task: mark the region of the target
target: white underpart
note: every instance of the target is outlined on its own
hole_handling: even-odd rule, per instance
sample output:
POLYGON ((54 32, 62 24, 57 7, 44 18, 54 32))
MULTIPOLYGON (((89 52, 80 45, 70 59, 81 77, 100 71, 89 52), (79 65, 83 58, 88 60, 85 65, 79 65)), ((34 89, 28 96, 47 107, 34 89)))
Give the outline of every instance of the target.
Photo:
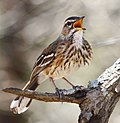
POLYGON ((73 35, 73 43, 75 43, 73 44, 74 45, 76 46, 76 48, 80 48, 83 44, 82 44, 83 43, 83 35, 84 33, 83 33, 83 30, 76 31, 76 29, 75 28, 73 29, 69 32, 69 35, 66 36, 66 38, 69 38, 71 35, 73 35), (76 31, 76 32, 75 31, 76 31), (74 32, 75 32, 75 33, 74 32), (74 34, 73 34, 74 33, 74 34))
POLYGON ((77 48, 75 49, 79 49, 80 48, 83 54, 84 55, 88 55, 88 54, 87 50, 83 50, 83 48, 81 48, 83 44, 83 33, 84 35, 83 30, 79 30, 81 31, 76 31, 78 32, 74 33, 74 39, 73 40, 74 44, 73 45, 77 48))
POLYGON ((77 49, 81 47, 83 44, 83 30, 81 30, 76 32, 75 31, 73 38, 74 36, 73 40, 74 44, 75 45, 77 49))

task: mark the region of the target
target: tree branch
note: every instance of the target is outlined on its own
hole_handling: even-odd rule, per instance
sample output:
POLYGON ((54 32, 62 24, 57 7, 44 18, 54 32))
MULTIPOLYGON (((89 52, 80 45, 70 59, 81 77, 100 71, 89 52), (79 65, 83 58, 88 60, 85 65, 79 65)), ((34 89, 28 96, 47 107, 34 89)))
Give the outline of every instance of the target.
POLYGON ((119 100, 120 96, 120 57, 112 66, 105 70, 105 72, 98 77, 96 81, 92 81, 90 82, 88 87, 91 88, 89 92, 86 95, 86 99, 79 105, 81 110, 81 114, 80 114, 78 122, 81 123, 108 123, 109 119, 110 116, 116 104, 119 100))
POLYGON ((108 123, 109 118, 114 108, 120 97, 120 57, 114 64, 103 72, 96 80, 92 81, 90 81, 87 88, 75 87, 77 88, 73 89, 65 90, 66 89, 61 90, 62 98, 59 98, 56 93, 42 93, 34 91, 26 90, 24 91, 20 89, 14 88, 7 88, 2 90, 5 92, 10 93, 22 96, 27 97, 38 100, 48 102, 64 102, 75 103, 79 104, 80 110, 81 108, 81 113, 79 117, 78 123, 108 123))
POLYGON ((2 90, 5 92, 15 94, 21 96, 27 97, 29 98, 38 100, 46 102, 64 102, 75 103, 80 104, 80 103, 83 99, 81 98, 85 95, 86 91, 86 90, 83 89, 82 91, 81 88, 77 87, 76 89, 72 89, 66 90, 65 89, 61 90, 61 95, 64 95, 60 98, 56 93, 49 93, 45 92, 47 93, 42 93, 35 91, 27 90, 23 90, 16 88, 6 88, 2 90))

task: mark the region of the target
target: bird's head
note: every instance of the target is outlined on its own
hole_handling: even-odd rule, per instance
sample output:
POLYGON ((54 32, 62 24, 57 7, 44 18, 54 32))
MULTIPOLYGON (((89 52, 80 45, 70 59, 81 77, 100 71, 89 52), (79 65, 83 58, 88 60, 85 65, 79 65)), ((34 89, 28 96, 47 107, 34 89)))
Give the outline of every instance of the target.
POLYGON ((84 18, 86 17, 84 16, 79 17, 77 16, 73 16, 71 17, 70 17, 65 20, 62 32, 62 34, 66 36, 70 34, 74 33, 78 31, 82 31, 86 29, 82 27, 83 19, 84 18))

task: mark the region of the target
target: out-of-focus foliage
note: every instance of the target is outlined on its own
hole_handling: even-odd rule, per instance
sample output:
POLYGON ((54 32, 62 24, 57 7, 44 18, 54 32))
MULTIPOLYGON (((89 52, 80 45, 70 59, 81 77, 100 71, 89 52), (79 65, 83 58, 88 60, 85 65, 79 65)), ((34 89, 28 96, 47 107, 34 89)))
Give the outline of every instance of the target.
MULTIPOLYGON (((67 78, 76 84, 80 84, 87 85, 87 82, 94 79, 115 61, 120 55, 120 0, 82 0, 1 0, 0 3, 0 88, 11 87, 9 86, 21 88, 25 85, 25 83, 29 78, 32 67, 36 59, 40 54, 43 49, 49 44, 57 38, 61 31, 63 24, 64 20, 68 17, 74 15, 85 15, 84 25, 87 29, 85 33, 85 36, 89 41, 92 45, 93 49, 93 58, 92 62, 89 66, 83 67, 77 72, 72 76, 67 78)), ((0 123, 34 123, 70 123, 77 122, 79 111, 78 106, 72 104, 50 103, 46 103, 34 101, 31 106, 28 112, 21 115, 13 115, 9 110, 9 105, 14 96, 0 92, 0 123)), ((110 118, 110 123, 120 123, 120 116, 119 103, 110 118)), ((48 80, 44 83, 40 85, 39 91, 55 91, 52 85, 48 80)), ((59 80, 57 84, 59 88, 68 88, 69 86, 65 83, 59 80)))

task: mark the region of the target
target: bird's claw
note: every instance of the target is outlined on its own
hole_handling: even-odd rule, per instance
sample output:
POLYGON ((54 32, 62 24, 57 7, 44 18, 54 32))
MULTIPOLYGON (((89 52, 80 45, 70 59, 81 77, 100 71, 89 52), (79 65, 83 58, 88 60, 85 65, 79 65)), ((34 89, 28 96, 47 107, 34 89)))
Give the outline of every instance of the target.
POLYGON ((83 86, 73 86, 73 89, 75 89, 75 91, 81 91, 86 88, 83 86))
POLYGON ((64 97, 64 93, 63 93, 62 89, 56 88, 56 95, 59 96, 60 100, 61 99, 64 97))
POLYGON ((74 86, 73 88, 75 91, 75 97, 78 98, 84 97, 86 94, 85 87, 83 86, 74 86))

